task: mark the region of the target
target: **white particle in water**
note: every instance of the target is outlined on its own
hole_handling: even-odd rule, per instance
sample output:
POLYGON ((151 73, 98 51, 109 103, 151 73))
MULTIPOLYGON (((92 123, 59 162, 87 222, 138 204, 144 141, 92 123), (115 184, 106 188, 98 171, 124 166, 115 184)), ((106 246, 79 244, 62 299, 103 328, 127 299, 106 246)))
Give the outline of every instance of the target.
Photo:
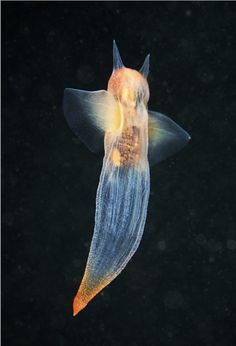
POLYGON ((159 241, 157 245, 159 250, 163 250, 162 251, 166 249, 166 243, 163 239, 162 241, 159 241))
POLYGON ((236 248, 236 241, 232 239, 228 239, 227 242, 227 248, 230 250, 235 250, 236 248))

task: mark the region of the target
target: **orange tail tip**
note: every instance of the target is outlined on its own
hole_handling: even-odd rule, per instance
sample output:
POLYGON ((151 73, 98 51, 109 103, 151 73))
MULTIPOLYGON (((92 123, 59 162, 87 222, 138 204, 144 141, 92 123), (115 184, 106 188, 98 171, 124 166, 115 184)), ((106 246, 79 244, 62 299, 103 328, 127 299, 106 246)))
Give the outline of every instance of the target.
POLYGON ((80 300, 78 296, 75 296, 73 303, 73 316, 75 316, 82 310, 86 307, 88 302, 86 302, 81 299, 80 300))
POLYGON ((105 287, 111 282, 113 278, 101 278, 96 280, 92 279, 91 281, 90 276, 86 271, 85 273, 81 283, 73 302, 73 316, 76 316, 80 311, 84 309, 91 300, 105 287))

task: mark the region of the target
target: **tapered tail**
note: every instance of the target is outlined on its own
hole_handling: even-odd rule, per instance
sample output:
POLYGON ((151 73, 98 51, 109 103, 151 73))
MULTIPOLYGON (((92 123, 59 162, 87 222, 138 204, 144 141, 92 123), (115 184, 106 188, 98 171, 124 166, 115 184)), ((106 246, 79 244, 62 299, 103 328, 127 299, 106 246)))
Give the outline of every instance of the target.
POLYGON ((137 249, 143 233, 146 217, 150 185, 149 168, 148 163, 141 168, 133 167, 126 168, 122 167, 114 167, 105 157, 101 174, 97 193, 95 223, 95 228, 85 272, 80 286, 73 303, 73 314, 74 316, 84 309, 89 302, 123 270, 137 249))

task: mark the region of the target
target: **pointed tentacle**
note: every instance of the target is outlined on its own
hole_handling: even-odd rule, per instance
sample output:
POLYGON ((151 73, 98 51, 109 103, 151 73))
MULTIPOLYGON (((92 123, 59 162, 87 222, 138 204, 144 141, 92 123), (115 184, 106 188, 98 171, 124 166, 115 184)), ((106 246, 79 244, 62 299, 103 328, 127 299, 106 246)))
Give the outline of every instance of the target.
POLYGON ((122 69, 120 68, 124 67, 124 65, 121 58, 118 48, 116 44, 115 40, 113 40, 113 70, 122 69))
POLYGON ((148 54, 145 59, 143 64, 139 71, 145 78, 147 78, 149 73, 150 63, 150 54, 148 54))

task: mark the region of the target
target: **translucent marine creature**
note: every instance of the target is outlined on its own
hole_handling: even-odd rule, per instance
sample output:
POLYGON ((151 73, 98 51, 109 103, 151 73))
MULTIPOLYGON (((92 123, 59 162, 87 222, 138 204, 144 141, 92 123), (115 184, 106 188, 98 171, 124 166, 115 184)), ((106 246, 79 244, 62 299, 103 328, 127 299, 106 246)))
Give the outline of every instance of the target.
POLYGON ((149 54, 146 58, 143 65, 139 71, 127 68, 123 64, 117 47, 114 40, 113 45, 113 71, 108 83, 107 91, 103 90, 91 92, 67 88, 64 93, 64 113, 70 127, 93 152, 99 151, 104 146, 105 151, 96 200, 95 227, 85 271, 83 278, 73 302, 73 315, 77 314, 105 287, 119 275, 136 251, 141 240, 145 224, 150 190, 150 180, 149 165, 157 163, 181 149, 190 139, 190 135, 168 117, 162 114, 148 110, 149 90, 147 79, 149 71, 149 54))

